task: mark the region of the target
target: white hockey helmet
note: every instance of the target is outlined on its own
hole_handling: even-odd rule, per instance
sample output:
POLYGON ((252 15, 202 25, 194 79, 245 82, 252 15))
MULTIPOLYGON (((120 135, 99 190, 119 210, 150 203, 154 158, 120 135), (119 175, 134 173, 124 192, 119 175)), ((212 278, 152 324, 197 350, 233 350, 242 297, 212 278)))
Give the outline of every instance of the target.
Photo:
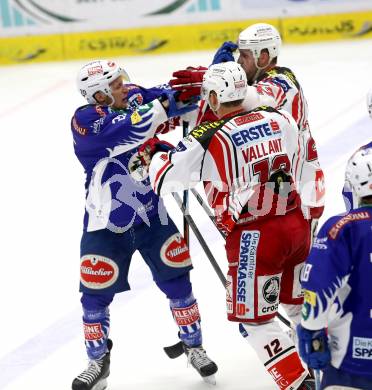
POLYGON ((110 83, 119 77, 123 77, 123 82, 127 83, 131 82, 128 75, 116 62, 109 60, 98 60, 87 63, 79 71, 77 77, 77 86, 82 96, 91 104, 96 104, 97 102, 93 95, 99 91, 100 91, 109 96, 113 102, 113 97, 111 93, 110 83))
MULTIPOLYGON (((219 103, 223 103, 233 101, 244 99, 247 93, 247 79, 246 74, 242 67, 238 63, 230 61, 213 65, 211 65, 203 77, 202 89, 202 98, 209 102, 209 96, 211 91, 214 91, 217 95, 219 103)), ((215 108, 217 110, 219 106, 215 108)))
POLYGON ((278 56, 280 51, 282 41, 279 33, 275 27, 269 24, 263 23, 258 23, 250 26, 244 30, 239 34, 238 43, 238 48, 242 50, 250 50, 255 58, 257 64, 258 59, 262 50, 267 49, 269 53, 270 61, 274 58, 278 56))
POLYGON ((372 118, 372 90, 371 88, 367 94, 367 106, 370 117, 372 118))
POLYGON ((372 195, 372 148, 365 148, 357 151, 349 160, 346 167, 345 177, 345 181, 349 184, 353 193, 359 198, 361 198, 372 195))

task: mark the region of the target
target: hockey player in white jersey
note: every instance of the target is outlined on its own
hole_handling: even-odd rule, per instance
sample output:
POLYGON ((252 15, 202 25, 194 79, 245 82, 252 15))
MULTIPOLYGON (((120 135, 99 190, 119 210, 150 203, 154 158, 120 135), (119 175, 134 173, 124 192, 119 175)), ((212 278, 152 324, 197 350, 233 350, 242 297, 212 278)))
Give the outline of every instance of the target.
POLYGON ((357 151, 347 163, 346 175, 358 200, 357 208, 348 213, 332 217, 320 229, 302 274, 302 283, 305 290, 305 302, 303 308, 303 316, 298 332, 301 356, 310 367, 323 370, 323 375, 321 388, 329 390, 353 389, 372 390, 372 263, 371 259, 372 247, 372 148, 367 148, 357 151))
MULTIPOLYGON (((319 164, 315 141, 311 135, 308 118, 308 106, 302 89, 295 75, 291 69, 276 65, 281 48, 281 36, 274 26, 264 23, 258 23, 250 26, 241 32, 238 38, 237 44, 230 42, 225 42, 215 54, 212 64, 220 63, 228 61, 235 61, 233 52, 239 50, 238 62, 246 73, 248 81, 247 95, 242 106, 247 110, 264 105, 278 109, 283 109, 289 112, 295 120, 298 126, 299 142, 301 152, 296 163, 298 167, 298 174, 297 178, 302 201, 302 207, 304 214, 311 224, 313 233, 315 231, 317 222, 323 212, 325 195, 324 176, 319 164)), ((170 85, 174 88, 181 91, 183 97, 187 98, 200 92, 202 77, 207 68, 200 67, 196 68, 190 68, 172 73, 175 79, 170 80, 170 85)), ((196 124, 201 123, 206 120, 216 119, 206 101, 202 101, 196 124)))
POLYGON ((241 106, 247 91, 246 74, 236 61, 211 66, 205 75, 202 88, 203 96, 218 117, 218 121, 206 122, 198 126, 173 149, 169 149, 162 141, 154 139, 147 142, 140 149, 140 154, 149 168, 151 184, 157 194, 161 195, 195 186, 198 182, 211 183, 214 196, 222 201, 214 207, 217 223, 226 235, 226 251, 229 267, 227 278, 226 297, 228 319, 239 323, 240 332, 255 350, 259 358, 280 389, 313 389, 314 383, 303 366, 293 342, 274 319, 280 302, 289 313, 298 312, 303 300, 299 280, 299 273, 310 247, 310 228, 301 211, 301 201, 295 184, 298 153, 298 131, 296 123, 289 113, 269 107, 261 107, 248 112, 241 106))

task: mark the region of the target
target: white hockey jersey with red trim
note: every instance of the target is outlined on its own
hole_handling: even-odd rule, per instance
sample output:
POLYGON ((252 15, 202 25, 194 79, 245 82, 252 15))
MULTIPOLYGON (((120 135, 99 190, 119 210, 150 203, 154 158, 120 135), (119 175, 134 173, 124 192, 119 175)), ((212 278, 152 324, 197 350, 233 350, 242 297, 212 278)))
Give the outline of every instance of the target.
MULTIPOLYGON (((319 164, 315 141, 311 135, 308 119, 308 106, 301 87, 292 71, 288 68, 276 66, 260 76, 256 83, 248 87, 247 96, 243 103, 243 107, 248 111, 260 106, 269 106, 278 109, 283 109, 290 113, 297 123, 299 133, 300 153, 297 170, 297 176, 304 214, 308 218, 312 217, 319 218, 323 213, 325 196, 324 176, 319 164)), ((197 122, 200 123, 211 118, 211 111, 204 112, 204 116, 202 116, 204 102, 202 102, 201 108, 197 122)))
POLYGON ((217 121, 204 123, 198 126, 173 149, 167 153, 156 153, 153 157, 149 170, 151 185, 157 194, 162 195, 192 187, 201 182, 207 183, 206 188, 209 202, 214 209, 219 227, 230 232, 235 223, 247 223, 256 219, 274 215, 282 215, 301 204, 295 187, 296 177, 295 169, 298 165, 299 147, 297 126, 293 118, 286 111, 279 111, 269 107, 261 107, 249 112, 240 112, 217 121))

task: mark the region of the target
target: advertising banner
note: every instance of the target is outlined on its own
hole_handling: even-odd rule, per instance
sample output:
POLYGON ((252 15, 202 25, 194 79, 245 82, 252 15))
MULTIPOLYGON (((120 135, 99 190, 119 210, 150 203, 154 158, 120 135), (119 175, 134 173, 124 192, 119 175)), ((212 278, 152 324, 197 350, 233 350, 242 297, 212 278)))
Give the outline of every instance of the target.
POLYGON ((0 0, 0 64, 49 61, 84 58, 113 57, 119 56, 215 49, 227 40, 235 41, 239 33, 249 25, 258 22, 266 22, 275 25, 279 30, 285 43, 302 43, 327 40, 372 38, 372 0, 186 0, 50 0, 0 0))
POLYGON ((292 16, 304 16, 335 13, 343 13, 359 11, 372 11, 371 0, 241 0, 98 0, 0 0, 0 37, 33 34, 69 33, 85 31, 115 30, 145 27, 154 27, 232 21, 245 19, 270 18, 282 18, 292 16))

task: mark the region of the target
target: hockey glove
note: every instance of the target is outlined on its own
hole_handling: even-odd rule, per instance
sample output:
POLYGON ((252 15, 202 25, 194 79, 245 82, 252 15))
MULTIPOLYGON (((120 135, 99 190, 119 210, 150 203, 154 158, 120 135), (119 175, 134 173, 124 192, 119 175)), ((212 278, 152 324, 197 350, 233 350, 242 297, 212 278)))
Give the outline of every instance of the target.
POLYGON ((159 140, 159 139, 155 137, 148 140, 138 148, 138 155, 141 162, 142 166, 147 167, 150 165, 153 155, 158 152, 167 152, 172 149, 174 149, 174 146, 166 141, 162 140, 159 140))
POLYGON ((201 94, 201 87, 204 75, 208 68, 205 67, 200 66, 196 68, 194 67, 187 67, 187 69, 176 71, 171 75, 175 78, 169 81, 169 85, 175 90, 180 91, 179 100, 183 101, 187 101, 195 97, 199 97, 201 94))
POLYGON ((226 62, 233 61, 234 63, 235 59, 233 53, 234 51, 238 49, 238 45, 230 41, 225 41, 222 45, 217 51, 214 56, 212 63, 212 65, 221 63, 226 62))
POLYGON ((172 90, 165 90, 163 94, 160 99, 163 102, 168 101, 168 105, 166 109, 168 118, 177 117, 192 111, 198 109, 198 105, 193 103, 193 101, 189 101, 187 102, 181 101, 179 92, 172 90))
POLYGON ((299 347, 299 353, 302 359, 310 368, 315 369, 323 369, 329 364, 331 360, 331 356, 328 344, 328 338, 326 332, 324 328, 319 330, 314 331, 306 329, 301 325, 297 325, 297 332, 299 347))

